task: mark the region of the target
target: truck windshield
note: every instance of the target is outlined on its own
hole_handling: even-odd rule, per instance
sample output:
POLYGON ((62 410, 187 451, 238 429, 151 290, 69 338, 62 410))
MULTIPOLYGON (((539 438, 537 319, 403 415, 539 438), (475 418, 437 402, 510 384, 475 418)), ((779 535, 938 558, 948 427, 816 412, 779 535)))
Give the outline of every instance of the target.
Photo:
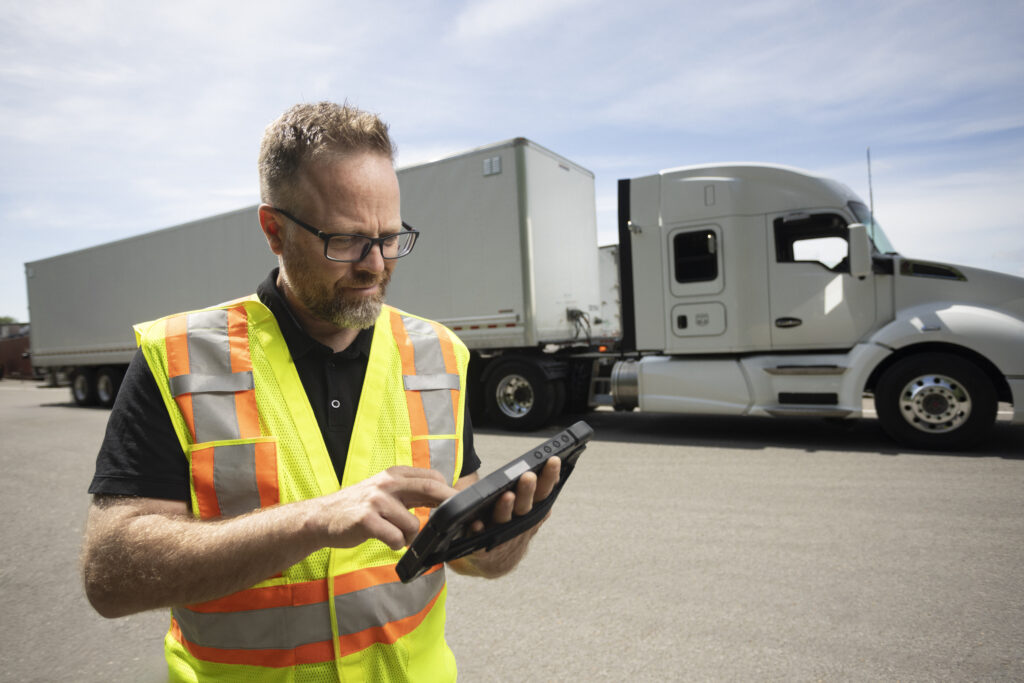
POLYGON ((897 253, 884 232, 881 226, 873 217, 869 208, 863 203, 850 201, 848 205, 856 217, 858 221, 868 227, 869 234, 876 248, 880 253, 891 254, 897 253))

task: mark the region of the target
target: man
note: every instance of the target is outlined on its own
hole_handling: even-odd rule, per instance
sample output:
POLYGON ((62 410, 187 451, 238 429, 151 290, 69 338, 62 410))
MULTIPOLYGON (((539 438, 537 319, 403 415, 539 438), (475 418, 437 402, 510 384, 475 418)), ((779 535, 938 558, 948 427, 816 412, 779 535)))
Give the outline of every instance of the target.
MULTIPOLYGON (((294 106, 266 129, 260 152, 260 226, 280 265, 250 298, 137 326, 140 348, 118 396, 99 456, 82 558, 87 598, 104 617, 115 617, 158 607, 173 608, 165 649, 172 680, 455 680, 455 660, 444 639, 445 569, 441 565, 409 584, 399 583, 393 567, 430 509, 477 480, 478 460, 465 407, 467 349, 444 327, 382 304, 396 260, 411 251, 417 233, 401 221, 393 147, 385 124, 374 116, 347 106, 322 103, 294 106)), ((494 513, 495 524, 525 513, 550 493, 558 478, 560 462, 552 457, 540 477, 525 474, 514 493, 505 493, 494 513)), ((457 572, 494 578, 510 571, 523 556, 532 532, 449 564, 457 572)))

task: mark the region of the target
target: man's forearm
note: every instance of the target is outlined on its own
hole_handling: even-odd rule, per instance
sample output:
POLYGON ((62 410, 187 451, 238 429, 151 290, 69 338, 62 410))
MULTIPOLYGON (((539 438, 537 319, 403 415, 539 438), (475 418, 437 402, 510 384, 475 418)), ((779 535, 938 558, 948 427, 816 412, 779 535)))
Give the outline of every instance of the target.
POLYGON ((87 596, 98 612, 107 617, 116 617, 156 608, 204 601, 244 589, 295 564, 317 548, 308 523, 309 509, 301 504, 285 505, 222 521, 200 522, 187 514, 174 514, 167 509, 141 508, 124 499, 100 501, 90 512, 83 562, 83 571, 87 596))
POLYGON ((278 573, 322 547, 353 548, 373 537, 396 551, 411 542, 420 524, 410 509, 425 506, 434 507, 456 493, 437 471, 398 465, 351 486, 320 497, 267 508, 223 521, 199 521, 192 518, 183 502, 138 498, 98 498, 90 510, 83 557, 83 572, 87 596, 96 610, 109 618, 159 607, 193 603, 220 597, 248 587, 278 573))

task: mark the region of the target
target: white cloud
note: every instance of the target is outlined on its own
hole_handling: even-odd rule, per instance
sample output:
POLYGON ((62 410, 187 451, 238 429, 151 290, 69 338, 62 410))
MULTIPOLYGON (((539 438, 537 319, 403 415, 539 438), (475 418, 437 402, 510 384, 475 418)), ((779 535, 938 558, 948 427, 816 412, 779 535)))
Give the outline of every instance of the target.
POLYGON ((495 36, 528 28, 535 28, 567 10, 587 3, 592 0, 484 0, 468 3, 455 21, 454 34, 457 39, 475 41, 491 38, 495 36))

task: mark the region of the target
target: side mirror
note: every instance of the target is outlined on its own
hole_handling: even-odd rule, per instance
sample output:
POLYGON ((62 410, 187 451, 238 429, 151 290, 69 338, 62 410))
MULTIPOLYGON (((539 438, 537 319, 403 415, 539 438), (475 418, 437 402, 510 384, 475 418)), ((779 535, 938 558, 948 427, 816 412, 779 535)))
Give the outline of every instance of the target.
POLYGON ((861 279, 872 273, 871 245, 866 226, 858 223, 848 225, 849 263, 851 276, 861 279))

